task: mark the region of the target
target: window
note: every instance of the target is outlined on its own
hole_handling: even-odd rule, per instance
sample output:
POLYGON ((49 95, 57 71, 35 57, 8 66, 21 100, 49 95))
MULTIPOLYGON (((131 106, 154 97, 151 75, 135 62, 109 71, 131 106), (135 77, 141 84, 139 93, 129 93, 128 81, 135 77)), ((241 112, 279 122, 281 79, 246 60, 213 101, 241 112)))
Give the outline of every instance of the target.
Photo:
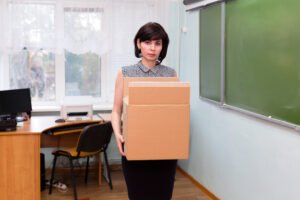
POLYGON ((11 53, 9 61, 9 80, 10 88, 31 88, 32 101, 51 101, 55 100, 55 57, 54 53, 44 50, 28 50, 25 48, 17 53, 11 53))
POLYGON ((93 53, 78 54, 74 54, 68 51, 65 51, 65 80, 66 84, 65 89, 65 96, 84 96, 101 97, 101 60, 97 54, 93 53))
POLYGON ((94 102, 100 99, 102 94, 101 69, 103 53, 99 48, 103 38, 101 38, 103 9, 99 5, 86 3, 82 5, 66 3, 57 5, 56 1, 15 1, 9 2, 7 7, 8 13, 7 17, 9 21, 8 26, 9 33, 8 36, 9 40, 7 44, 9 50, 6 52, 8 66, 8 70, 2 70, 9 76, 2 82, 5 88, 20 88, 29 87, 31 90, 32 100, 35 105, 54 105, 62 102, 69 97, 90 96, 94 102))
POLYGON ((33 101, 51 101, 55 100, 55 54, 53 53, 55 37, 55 29, 54 18, 55 6, 52 4, 39 4, 17 3, 9 3, 9 17, 10 25, 9 29, 10 33, 9 48, 10 50, 8 55, 9 59, 8 66, 9 64, 9 88, 22 88, 27 87, 31 88, 31 93, 33 101))
POLYGON ((97 47, 88 44, 93 44, 100 38, 103 9, 99 8, 86 8, 78 7, 72 8, 68 7, 64 9, 64 16, 65 56, 65 96, 84 96, 101 97, 101 57, 97 53, 97 47))
POLYGON ((0 0, 0 25, 6 32, 0 32, 0 90, 30 87, 31 91, 33 107, 34 111, 40 106, 47 111, 49 107, 57 109, 60 104, 69 103, 80 103, 87 100, 95 105, 110 109, 113 103, 114 87, 115 80, 118 70, 123 66, 134 64, 139 60, 134 55, 133 39, 138 27, 150 21, 160 22, 167 30, 166 22, 167 10, 160 8, 167 8, 166 4, 169 0, 162 1, 152 0, 114 0, 110 1, 94 0, 0 0))

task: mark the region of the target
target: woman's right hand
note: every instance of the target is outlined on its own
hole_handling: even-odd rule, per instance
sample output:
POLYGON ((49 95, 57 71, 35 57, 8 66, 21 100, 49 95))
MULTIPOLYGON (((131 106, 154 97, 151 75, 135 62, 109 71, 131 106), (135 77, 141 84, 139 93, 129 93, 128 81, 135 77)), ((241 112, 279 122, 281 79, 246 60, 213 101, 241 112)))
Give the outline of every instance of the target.
POLYGON ((124 139, 122 135, 120 134, 115 134, 116 141, 118 148, 119 151, 122 156, 125 156, 124 150, 123 149, 124 139))
POLYGON ((112 118, 111 120, 114 131, 115 136, 117 145, 119 151, 122 156, 126 156, 125 155, 123 148, 124 140, 122 133, 121 126, 121 119, 123 104, 123 77, 122 72, 123 71, 119 70, 118 75, 116 80, 115 89, 114 103, 112 111, 112 118))

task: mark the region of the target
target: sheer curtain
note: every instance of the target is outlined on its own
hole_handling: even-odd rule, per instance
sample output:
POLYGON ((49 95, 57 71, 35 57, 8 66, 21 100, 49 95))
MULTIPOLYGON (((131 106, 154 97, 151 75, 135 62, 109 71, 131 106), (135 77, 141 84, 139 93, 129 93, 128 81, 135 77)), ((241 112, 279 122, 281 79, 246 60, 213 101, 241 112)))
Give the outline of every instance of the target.
MULTIPOLYGON (((108 56, 108 64, 109 68, 105 77, 110 84, 105 88, 107 96, 105 97, 108 101, 113 98, 114 90, 114 83, 117 72, 122 66, 130 65, 136 63, 139 59, 134 56, 134 45, 133 40, 136 33, 141 26, 150 21, 162 24, 167 31, 169 30, 169 23, 174 22, 179 27, 178 20, 170 17, 170 13, 178 10, 169 10, 173 7, 169 7, 169 5, 174 3, 179 4, 179 1, 175 0, 110 0, 110 10, 109 15, 111 31, 110 35, 112 39, 110 45, 111 47, 108 56)), ((168 53, 168 55, 163 64, 168 65, 168 60, 173 60, 172 57, 176 58, 178 57, 168 53)), ((171 41, 169 51, 170 53, 172 48, 177 48, 173 46, 175 37, 170 39, 171 41)))
MULTIPOLYGON (((36 94, 34 101, 58 101, 66 94, 62 88, 67 84, 66 79, 68 79, 66 68, 74 70, 74 64, 66 65, 65 61, 66 51, 78 56, 89 55, 94 60, 98 57, 101 62, 99 70, 101 74, 96 76, 101 78, 101 88, 94 88, 102 91, 98 93, 96 104, 111 104, 113 100, 115 78, 119 68, 123 66, 133 64, 139 60, 134 55, 133 39, 139 27, 150 21, 160 22, 169 33, 171 42, 169 52, 164 64, 168 64, 168 60, 176 68, 178 36, 179 24, 173 13, 178 11, 173 7, 183 2, 179 0, 0 0, 0 7, 0 89, 24 86, 35 86, 36 94)), ((85 90, 89 90, 89 86, 85 86, 85 90)), ((87 80, 86 76, 81 78, 87 80)), ((74 87, 73 82, 70 87, 74 87)))
MULTIPOLYGON (((91 51, 96 52, 100 55, 106 53, 111 49, 114 42, 120 45, 128 45, 127 41, 131 40, 134 34, 141 25, 149 21, 157 21, 167 28, 168 8, 167 9, 168 2, 175 2, 175 0, 77 0, 0 0, 0 7, 1 14, 0 23, 1 27, 0 36, 0 52, 20 50, 24 47, 51 49, 54 49, 56 53, 62 53, 64 48, 72 49, 72 51, 79 53, 87 52, 91 51), (101 16, 101 22, 93 21, 93 15, 97 15, 101 16), (63 16, 65 19, 64 23, 62 20, 63 16), (82 15, 78 15, 81 11, 82 15)), ((115 51, 122 52, 119 47, 115 51)))
POLYGON ((64 47, 75 53, 79 53, 94 52, 100 55, 107 53, 108 49, 108 42, 109 42, 107 34, 107 28, 102 26, 105 24, 103 22, 104 8, 97 7, 93 8, 85 7, 78 8, 74 7, 64 7, 64 47))
POLYGON ((55 87, 54 83, 55 77, 55 70, 53 69, 55 58, 54 53, 56 37, 55 36, 55 23, 54 19, 55 15, 55 4, 51 1, 41 1, 37 2, 18 0, 4 0, 1 6, 4 12, 2 16, 4 20, 2 26, 6 30, 2 39, 3 44, 2 53, 4 62, 3 65, 5 75, 0 78, 6 79, 3 83, 5 88, 10 89, 27 87, 31 88, 31 92, 33 99, 39 99, 45 101, 51 101, 55 100, 55 87))
POLYGON ((103 23, 103 1, 93 1, 92 7, 84 1, 81 1, 80 7, 78 7, 78 0, 73 3, 69 1, 53 0, 37 0, 33 1, 25 0, 3 0, 2 6, 8 5, 8 10, 7 15, 3 16, 6 18, 6 24, 2 27, 6 27, 8 31, 6 35, 7 41, 6 46, 14 50, 21 49, 24 47, 29 47, 38 49, 42 48, 47 49, 55 49, 56 53, 61 53, 63 48, 71 49, 75 53, 96 52, 100 55, 107 51, 107 29, 102 26, 106 23, 103 23))
POLYGON ((55 44, 55 24, 54 20, 55 8, 55 3, 48 1, 42 1, 38 3, 31 3, 27 1, 17 0, 7 1, 8 11, 6 24, 7 30, 7 35, 8 41, 7 45, 11 51, 22 49, 25 47, 30 47, 36 49, 45 48, 49 49, 53 49, 55 44))

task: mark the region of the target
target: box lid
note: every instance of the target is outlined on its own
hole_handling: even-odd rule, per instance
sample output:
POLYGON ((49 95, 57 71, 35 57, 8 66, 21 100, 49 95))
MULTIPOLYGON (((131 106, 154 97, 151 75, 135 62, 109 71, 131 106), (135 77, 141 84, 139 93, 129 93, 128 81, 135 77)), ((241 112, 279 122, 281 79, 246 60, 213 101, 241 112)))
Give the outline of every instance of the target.
POLYGON ((128 95, 128 84, 129 82, 133 82, 133 81, 135 82, 140 81, 145 82, 149 81, 154 82, 167 82, 169 81, 174 82, 179 80, 178 77, 124 77, 123 81, 123 85, 124 89, 123 90, 123 97, 124 97, 128 95))
POLYGON ((189 104, 190 98, 190 83, 186 82, 130 82, 128 85, 128 104, 133 104, 137 105, 138 104, 143 105, 152 104, 150 105, 157 104, 189 104))

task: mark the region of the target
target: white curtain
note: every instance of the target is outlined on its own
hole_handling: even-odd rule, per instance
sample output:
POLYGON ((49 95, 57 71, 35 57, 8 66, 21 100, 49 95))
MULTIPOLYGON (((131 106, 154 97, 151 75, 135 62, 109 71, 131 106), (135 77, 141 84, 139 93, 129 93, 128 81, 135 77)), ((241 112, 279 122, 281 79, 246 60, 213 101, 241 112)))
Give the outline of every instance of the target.
MULTIPOLYGON (((106 73, 103 78, 108 80, 106 81, 111 83, 105 88, 107 96, 105 97, 107 102, 108 100, 113 99, 114 89, 114 83, 116 76, 118 70, 123 66, 135 64, 139 59, 134 56, 134 45, 133 40, 138 29, 143 25, 150 21, 165 24, 165 16, 161 17, 162 13, 160 12, 161 4, 166 1, 150 0, 111 0, 109 8, 109 22, 111 31, 110 38, 110 45, 111 47, 108 56, 108 60, 107 64, 109 67, 105 73, 106 73)), ((164 11, 166 15, 167 10, 164 10, 164 11)))
POLYGON ((138 29, 144 24, 150 21, 154 21, 163 25, 167 31, 172 30, 170 47, 166 61, 171 60, 174 67, 174 62, 177 58, 175 50, 176 46, 171 46, 177 41, 176 27, 173 25, 179 25, 177 19, 169 19, 174 11, 170 11, 171 5, 177 4, 181 0, 0 0, 0 89, 9 84, 10 81, 7 75, 15 73, 18 77, 20 73, 13 69, 8 70, 9 63, 13 66, 25 68, 32 63, 26 63, 27 50, 33 51, 37 54, 41 51, 45 50, 55 55, 55 72, 44 69, 52 75, 63 74, 58 72, 58 69, 64 68, 64 61, 57 63, 57 60, 63 60, 64 51, 65 49, 75 54, 81 54, 89 52, 95 53, 101 57, 101 81, 105 86, 103 88, 101 101, 111 103, 114 90, 114 82, 118 69, 123 66, 134 64, 138 60, 134 55, 134 48, 133 39, 138 29), (170 30, 168 26, 173 23, 170 30), (14 57, 9 57, 9 55, 14 55, 14 57))
POLYGON ((34 1, 22 0, 3 0, 0 7, 4 10, 3 19, 1 23, 2 27, 7 31, 3 35, 1 50, 19 51, 25 47, 32 49, 50 49, 58 53, 62 53, 64 48, 78 54, 89 52, 93 52, 99 55, 103 54, 108 51, 109 44, 107 39, 108 31, 106 27, 103 27, 104 11, 102 1, 93 1, 92 8, 86 1, 84 7, 78 8, 76 2, 81 2, 77 0, 73 5, 70 1, 52 0, 38 0, 34 1))
POLYGON ((104 8, 97 7, 95 8, 83 7, 85 8, 68 7, 64 7, 64 47, 70 51, 74 53, 80 54, 88 52, 93 52, 99 55, 105 54, 108 50, 108 31, 106 27, 103 27, 104 23, 103 22, 104 8))
POLYGON ((113 40, 123 41, 124 36, 126 41, 129 35, 127 33, 131 35, 136 31, 139 26, 149 21, 157 21, 163 24, 165 23, 164 16, 168 10, 160 10, 167 1, 151 0, 92 0, 88 1, 72 0, 33 0, 0 0, 0 10, 3 17, 0 22, 2 30, 0 34, 1 38, 1 50, 19 50, 25 47, 49 49, 55 49, 57 54, 62 52, 64 48, 69 49, 75 53, 94 52, 100 55, 108 52, 112 41, 110 37, 115 36, 113 40))
POLYGON ((48 2, 42 1, 37 4, 26 1, 18 0, 11 0, 13 1, 3 0, 6 1, 6 7, 8 12, 6 16, 4 16, 7 20, 6 19, 5 29, 7 30, 6 39, 7 37, 7 42, 6 46, 11 50, 14 51, 22 49, 25 47, 29 47, 33 49, 39 49, 43 48, 48 49, 54 49, 55 45, 55 21, 54 23, 55 6, 52 2, 48 2))

